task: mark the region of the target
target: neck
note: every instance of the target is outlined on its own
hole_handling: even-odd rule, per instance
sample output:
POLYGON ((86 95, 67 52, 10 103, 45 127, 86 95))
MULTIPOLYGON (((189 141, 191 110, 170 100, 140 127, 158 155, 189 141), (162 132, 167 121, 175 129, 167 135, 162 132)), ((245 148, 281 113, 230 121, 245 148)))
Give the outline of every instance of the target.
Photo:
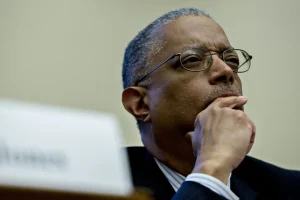
POLYGON ((163 163, 170 168, 184 176, 188 175, 193 171, 196 159, 193 154, 191 145, 187 143, 181 144, 180 144, 180 148, 178 148, 179 145, 171 145, 173 146, 167 148, 163 146, 165 148, 162 148, 153 141, 145 139, 145 137, 142 137, 142 140, 145 147, 156 159, 163 163))

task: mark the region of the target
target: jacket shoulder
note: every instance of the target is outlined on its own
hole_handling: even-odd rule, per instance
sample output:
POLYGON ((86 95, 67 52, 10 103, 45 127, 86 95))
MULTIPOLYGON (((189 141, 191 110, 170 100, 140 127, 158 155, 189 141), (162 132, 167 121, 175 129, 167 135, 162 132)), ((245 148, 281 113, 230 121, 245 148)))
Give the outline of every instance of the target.
POLYGON ((294 191, 300 189, 300 171, 286 169, 250 156, 246 156, 238 168, 233 171, 236 175, 245 180, 251 185, 255 188, 259 189, 263 188, 265 190, 269 188, 271 192, 273 190, 282 192, 287 191, 294 191))
POLYGON ((134 168, 138 168, 142 167, 143 164, 144 166, 144 161, 145 159, 148 155, 148 153, 145 147, 137 146, 133 147, 126 147, 127 154, 128 156, 128 160, 130 165, 132 169, 133 170, 137 170, 134 168))

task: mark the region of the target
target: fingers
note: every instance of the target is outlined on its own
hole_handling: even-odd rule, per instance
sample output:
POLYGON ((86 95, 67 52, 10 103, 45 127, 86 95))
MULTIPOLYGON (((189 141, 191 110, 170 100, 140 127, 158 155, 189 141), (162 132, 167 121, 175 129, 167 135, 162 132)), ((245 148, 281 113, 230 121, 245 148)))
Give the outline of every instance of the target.
POLYGON ((222 108, 227 107, 229 108, 240 107, 246 104, 247 102, 247 98, 243 96, 231 96, 229 97, 224 97, 216 99, 215 101, 211 103, 208 107, 218 107, 222 108))

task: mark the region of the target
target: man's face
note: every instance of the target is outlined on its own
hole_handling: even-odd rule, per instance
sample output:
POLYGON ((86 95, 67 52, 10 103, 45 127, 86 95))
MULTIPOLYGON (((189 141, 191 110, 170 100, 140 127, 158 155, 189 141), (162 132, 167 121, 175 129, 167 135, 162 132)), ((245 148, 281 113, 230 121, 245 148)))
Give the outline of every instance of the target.
MULTIPOLYGON (((211 66, 203 72, 193 72, 187 71, 180 67, 179 57, 176 57, 165 64, 151 75, 152 83, 147 92, 148 97, 152 131, 153 135, 152 137, 156 146, 163 152, 167 152, 168 155, 176 159, 189 162, 194 159, 191 145, 186 138, 187 133, 194 130, 194 122, 197 115, 208 106, 209 103, 221 95, 231 94, 242 95, 242 90, 241 81, 238 75, 232 71, 230 67, 224 63, 218 54, 212 56, 213 60, 211 66)), ((212 20, 203 16, 184 16, 164 26, 163 31, 164 39, 166 46, 160 54, 155 56, 153 66, 159 64, 170 56, 180 52, 187 48, 201 47, 211 52, 222 52, 230 46, 228 39, 221 27, 212 20)), ((147 140, 145 145, 147 147, 147 140)))

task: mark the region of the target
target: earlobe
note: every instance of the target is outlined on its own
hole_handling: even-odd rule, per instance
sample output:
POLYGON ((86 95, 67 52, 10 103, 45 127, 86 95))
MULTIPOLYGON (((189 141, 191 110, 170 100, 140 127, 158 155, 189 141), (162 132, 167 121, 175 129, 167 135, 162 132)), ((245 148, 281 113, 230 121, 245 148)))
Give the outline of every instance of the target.
POLYGON ((145 122, 149 122, 150 120, 150 114, 149 110, 148 101, 147 91, 145 88, 139 87, 129 87, 124 90, 122 94, 122 102, 125 109, 130 113, 137 119, 141 120, 145 122))

